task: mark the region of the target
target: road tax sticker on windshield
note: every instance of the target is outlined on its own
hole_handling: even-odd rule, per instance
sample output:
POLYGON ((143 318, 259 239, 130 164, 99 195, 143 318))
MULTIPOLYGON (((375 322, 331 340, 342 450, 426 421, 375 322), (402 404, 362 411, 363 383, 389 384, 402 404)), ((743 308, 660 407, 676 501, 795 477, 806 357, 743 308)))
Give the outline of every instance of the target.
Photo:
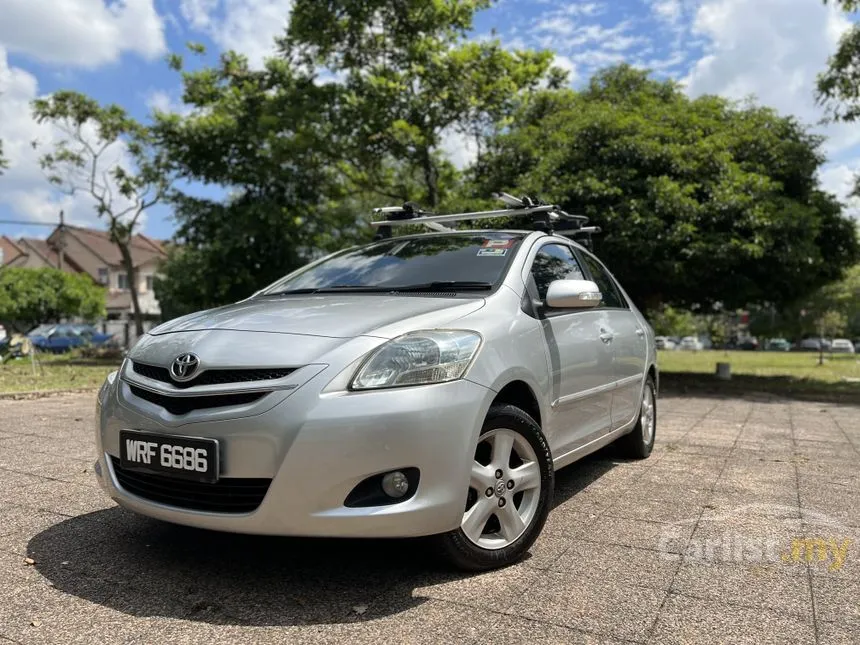
POLYGON ((511 248, 514 244, 515 240, 513 237, 509 239, 489 239, 485 240, 482 244, 482 248, 502 249, 506 249, 511 248))
POLYGON ((478 256, 491 256, 496 257, 505 256, 507 252, 507 248, 480 248, 477 253, 478 256))

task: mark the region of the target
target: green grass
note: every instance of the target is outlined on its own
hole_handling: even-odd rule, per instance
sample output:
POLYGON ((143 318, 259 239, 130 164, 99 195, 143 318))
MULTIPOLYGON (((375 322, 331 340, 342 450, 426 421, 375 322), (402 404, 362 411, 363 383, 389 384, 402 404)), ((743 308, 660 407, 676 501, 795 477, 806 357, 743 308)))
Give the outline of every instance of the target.
POLYGON ((85 388, 98 388, 110 371, 117 369, 118 365, 117 361, 100 361, 79 359, 74 353, 69 355, 38 355, 34 371, 29 358, 12 359, 0 366, 0 394, 85 388))
POLYGON ((671 390, 690 390, 729 393, 765 392, 799 398, 860 403, 860 357, 853 355, 824 354, 824 364, 819 365, 819 353, 802 352, 723 351, 719 350, 695 352, 675 351, 658 351, 658 364, 661 374, 661 382, 671 390), (715 376, 717 362, 728 362, 731 366, 732 380, 720 381, 715 376))
POLYGON ((714 374, 717 362, 730 362, 732 374, 741 374, 757 376, 783 376, 803 380, 819 381, 825 383, 834 383, 852 379, 860 379, 860 360, 857 355, 824 354, 824 365, 819 365, 819 353, 802 352, 727 351, 717 350, 697 352, 672 350, 658 352, 658 365, 661 371, 691 373, 714 374))

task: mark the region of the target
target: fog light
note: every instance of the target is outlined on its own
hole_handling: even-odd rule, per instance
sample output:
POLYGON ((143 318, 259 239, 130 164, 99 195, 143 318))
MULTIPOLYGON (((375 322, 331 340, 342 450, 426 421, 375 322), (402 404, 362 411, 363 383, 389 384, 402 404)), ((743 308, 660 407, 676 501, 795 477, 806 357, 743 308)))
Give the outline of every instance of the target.
POLYGON ((382 483, 382 488, 386 495, 393 498, 401 498, 409 491, 409 482, 406 475, 400 471, 393 471, 383 476, 382 483))

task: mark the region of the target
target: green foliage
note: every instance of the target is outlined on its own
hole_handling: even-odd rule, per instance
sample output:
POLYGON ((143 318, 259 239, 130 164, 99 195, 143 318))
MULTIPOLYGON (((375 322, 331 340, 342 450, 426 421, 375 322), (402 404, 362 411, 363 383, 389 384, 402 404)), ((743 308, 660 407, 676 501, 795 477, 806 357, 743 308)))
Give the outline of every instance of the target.
POLYGON ((0 176, 2 176, 4 170, 8 168, 8 162, 3 156, 3 143, 0 139, 0 176))
POLYGON ((499 41, 463 42, 463 36, 472 26, 473 13, 490 5, 488 0, 393 1, 389 0, 298 0, 293 8, 287 36, 280 42, 283 56, 306 68, 324 67, 343 79, 337 86, 336 160, 352 184, 370 192, 392 194, 402 201, 410 198, 434 209, 445 199, 452 168, 439 152, 445 136, 460 135, 480 142, 485 136, 502 128, 524 94, 533 91, 543 79, 556 84, 564 79, 558 71, 550 72, 552 52, 508 51, 499 41))
MULTIPOLYGON (((33 113, 38 123, 50 122, 64 135, 39 159, 50 183, 70 194, 84 193, 92 198, 98 216, 106 220, 111 238, 119 249, 130 284, 137 284, 129 247, 141 214, 166 198, 172 182, 166 151, 155 147, 150 130, 128 115, 124 109, 114 104, 103 106, 90 97, 75 91, 59 91, 46 98, 33 100, 33 113)), ((142 319, 137 291, 132 287, 131 292, 137 334, 143 334, 142 319)))
POLYGON ((818 190, 817 169, 822 162, 821 140, 792 119, 755 105, 738 105, 712 95, 691 100, 673 83, 650 79, 647 73, 623 65, 600 72, 583 92, 564 90, 539 92, 519 111, 509 129, 493 139, 473 172, 475 194, 487 194, 494 190, 534 193, 573 212, 588 215, 604 232, 595 237, 595 248, 637 302, 649 310, 663 303, 705 309, 717 303, 730 310, 754 302, 791 303, 835 279, 860 256, 855 226, 833 197, 818 190))
POLYGON ((80 317, 86 320, 93 320, 105 314, 105 289, 97 285, 85 274, 72 274, 51 268, 2 268, 0 272, 0 319, 7 328, 28 328, 41 323, 58 321, 63 318, 80 317))
POLYGON ((664 306, 659 310, 649 315, 649 320, 654 328, 656 335, 661 336, 681 337, 692 334, 696 329, 696 320, 692 313, 686 310, 676 308, 669 306, 664 306))
POLYGON ((816 320, 816 327, 823 337, 828 337, 839 336, 843 334, 847 328, 848 324, 846 316, 842 313, 838 311, 830 310, 822 313, 816 320))
MULTIPOLYGON (((478 136, 502 127, 525 93, 547 76, 551 55, 508 51, 496 43, 461 43, 463 32, 470 27, 473 13, 489 3, 454 0, 393 2, 389 0, 313 2, 301 0, 293 7, 288 34, 279 41, 280 55, 267 60, 261 69, 252 69, 245 58, 234 53, 223 53, 217 66, 183 72, 183 100, 193 108, 188 116, 155 114, 154 133, 177 173, 190 180, 230 187, 232 195, 223 203, 186 196, 176 197, 177 247, 163 267, 164 278, 156 282, 156 294, 167 317, 244 298, 322 252, 367 239, 373 234, 365 221, 370 210, 383 198, 398 203, 411 199, 432 207, 454 199, 462 176, 440 153, 443 134, 453 131, 478 136), (327 68, 333 79, 319 76, 319 68, 327 68)), ((175 55, 169 64, 180 70, 184 61, 175 55)))

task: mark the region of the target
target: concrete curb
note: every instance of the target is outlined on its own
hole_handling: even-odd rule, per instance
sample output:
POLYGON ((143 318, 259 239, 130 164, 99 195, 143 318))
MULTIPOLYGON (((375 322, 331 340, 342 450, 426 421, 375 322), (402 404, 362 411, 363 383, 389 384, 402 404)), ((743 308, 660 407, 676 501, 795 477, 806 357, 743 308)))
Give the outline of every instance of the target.
POLYGON ((29 400, 42 398, 46 398, 57 395, 96 392, 100 389, 97 385, 96 387, 76 388, 67 389, 45 390, 18 392, 0 392, 0 400, 29 400))

